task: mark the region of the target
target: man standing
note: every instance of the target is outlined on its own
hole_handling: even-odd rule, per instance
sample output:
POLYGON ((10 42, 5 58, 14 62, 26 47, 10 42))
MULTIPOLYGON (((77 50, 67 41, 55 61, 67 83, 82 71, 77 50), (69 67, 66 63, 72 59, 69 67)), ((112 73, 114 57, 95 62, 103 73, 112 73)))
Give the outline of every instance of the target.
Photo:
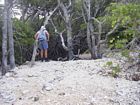
POLYGON ((44 59, 47 63, 48 59, 48 44, 49 38, 49 34, 45 27, 46 26, 41 26, 40 30, 36 33, 34 37, 35 37, 35 38, 38 42, 40 51, 41 61, 43 62, 44 59))

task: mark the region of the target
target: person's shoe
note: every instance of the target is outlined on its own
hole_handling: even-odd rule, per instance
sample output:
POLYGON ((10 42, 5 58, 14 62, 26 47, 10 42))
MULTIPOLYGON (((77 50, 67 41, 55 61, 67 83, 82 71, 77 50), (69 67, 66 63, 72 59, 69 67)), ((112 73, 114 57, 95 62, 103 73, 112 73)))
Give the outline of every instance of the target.
POLYGON ((45 58, 45 62, 48 62, 49 61, 48 58, 45 58))
POLYGON ((44 58, 41 58, 41 62, 43 62, 44 58))

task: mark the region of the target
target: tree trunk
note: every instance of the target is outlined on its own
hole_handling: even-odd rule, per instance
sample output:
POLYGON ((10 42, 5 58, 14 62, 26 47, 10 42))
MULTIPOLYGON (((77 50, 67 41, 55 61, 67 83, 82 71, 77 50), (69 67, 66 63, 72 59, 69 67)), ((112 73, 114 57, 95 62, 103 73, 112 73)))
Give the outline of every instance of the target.
POLYGON ((90 25, 89 26, 90 23, 88 21, 87 26, 87 41, 89 50, 92 55, 92 51, 91 48, 92 50, 91 42, 90 31, 90 27, 89 29, 90 25))
POLYGON ((3 32, 2 37, 2 75, 4 75, 7 71, 7 6, 8 2, 7 4, 8 0, 5 0, 5 3, 3 15, 3 25, 2 34, 3 32))
POLYGON ((97 53, 96 42, 95 44, 96 37, 93 33, 94 31, 92 23, 90 21, 90 28, 89 26, 90 30, 91 44, 91 57, 92 59, 96 59, 97 57, 97 53))
POLYGON ((72 38, 72 32, 71 23, 69 19, 68 22, 66 26, 67 30, 67 35, 68 49, 68 54, 69 60, 72 60, 73 58, 73 51, 72 38))
POLYGON ((38 42, 36 41, 35 40, 34 45, 32 57, 30 64, 30 68, 31 67, 35 64, 36 53, 37 55, 38 42))
POLYGON ((64 16, 64 20, 66 25, 67 34, 67 38, 68 46, 67 44, 68 48, 68 56, 69 60, 72 60, 74 56, 73 51, 72 38, 72 34, 71 21, 71 16, 70 11, 72 10, 69 10, 71 6, 71 2, 69 0, 69 5, 68 6, 64 5, 61 1, 60 3, 60 0, 58 0, 58 3, 63 12, 64 16))
POLYGON ((8 11, 8 16, 7 14, 8 18, 8 28, 7 26, 8 30, 9 40, 9 45, 10 59, 10 69, 14 69, 15 67, 15 62, 14 49, 14 43, 13 34, 13 30, 11 17, 12 12, 11 14, 11 8, 9 8, 8 11))
POLYGON ((97 54, 101 55, 100 48, 100 43, 99 43, 101 39, 102 29, 102 25, 100 21, 98 24, 99 35, 97 37, 97 54))
POLYGON ((96 55, 97 55, 96 52, 95 40, 95 36, 93 34, 94 30, 91 19, 91 8, 90 10, 91 6, 91 3, 90 5, 91 1, 89 0, 83 0, 83 3, 84 7, 87 17, 87 41, 90 53, 91 53, 91 57, 92 59, 96 59, 97 58, 96 55))

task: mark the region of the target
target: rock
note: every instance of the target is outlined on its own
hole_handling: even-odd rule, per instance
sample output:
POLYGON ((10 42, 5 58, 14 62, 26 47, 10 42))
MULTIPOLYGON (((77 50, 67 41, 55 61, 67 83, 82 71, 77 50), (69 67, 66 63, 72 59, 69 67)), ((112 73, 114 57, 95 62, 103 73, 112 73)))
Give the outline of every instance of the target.
POLYGON ((25 90, 23 91, 22 92, 23 96, 24 95, 30 92, 28 91, 30 90, 25 90))
POLYGON ((27 61, 22 65, 28 65, 30 62, 31 61, 27 61))
POLYGON ((53 79, 59 81, 63 80, 63 79, 62 75, 61 77, 59 76, 57 76, 53 79))
POLYGON ((17 73, 14 71, 10 71, 6 73, 5 76, 5 77, 9 78, 7 77, 16 77, 17 73))
MULTIPOLYGON (((104 66, 106 63, 111 61, 116 64, 120 61, 110 58, 111 59, 105 58, 101 59, 93 60, 88 61, 88 60, 60 62, 52 61, 46 64, 43 62, 36 62, 36 65, 32 68, 28 67, 27 65, 21 66, 20 65, 21 70, 17 70, 17 74, 18 78, 12 77, 7 78, 5 75, 0 81, 0 105, 11 105, 13 104, 18 105, 22 104, 27 105, 27 104, 32 105, 63 105, 63 104, 67 105, 71 104, 72 105, 82 105, 80 104, 87 105, 140 105, 140 81, 133 81, 127 80, 124 78, 116 78, 110 77, 111 72, 112 70, 105 67, 104 66), (43 71, 46 70, 46 72, 40 72, 43 71)), ((125 76, 126 72, 124 69, 121 73, 125 76)), ((11 74, 7 74, 8 77, 11 74)))
POLYGON ((91 101, 88 105, 94 105, 91 101))
POLYGON ((18 67, 15 67, 13 71, 19 70, 18 69, 18 67))
POLYGON ((28 74, 27 77, 39 77, 36 75, 28 74))
POLYGON ((9 72, 5 74, 6 77, 10 77, 12 74, 9 72))
POLYGON ((66 94, 63 92, 61 93, 57 94, 63 96, 66 94))
POLYGON ((15 101, 16 99, 15 94, 10 91, 7 91, 5 90, 0 92, 0 96, 2 99, 4 103, 11 103, 15 101))
POLYGON ((21 96, 20 98, 19 96, 19 100, 22 100, 21 96))
POLYGON ((44 85, 43 84, 42 90, 45 91, 43 90, 49 91, 53 90, 53 84, 49 83, 44 85))
POLYGON ((140 73, 136 73, 132 75, 132 80, 137 81, 139 81, 140 79, 140 73))
POLYGON ((39 100, 39 96, 35 96, 34 99, 35 102, 39 100))

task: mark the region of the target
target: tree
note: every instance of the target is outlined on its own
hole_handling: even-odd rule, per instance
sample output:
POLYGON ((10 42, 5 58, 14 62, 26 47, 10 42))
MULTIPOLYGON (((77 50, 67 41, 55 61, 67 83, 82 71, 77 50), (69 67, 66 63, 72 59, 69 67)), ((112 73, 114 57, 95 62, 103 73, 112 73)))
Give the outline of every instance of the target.
POLYGON ((12 19, 11 13, 12 15, 12 6, 13 4, 10 0, 9 3, 8 11, 7 14, 8 12, 7 18, 8 16, 7 22, 8 20, 8 27, 7 25, 9 39, 9 50, 10 58, 9 56, 10 60, 10 69, 14 69, 15 67, 15 62, 14 49, 14 45, 13 32, 12 20, 11 17, 12 19))
POLYGON ((108 7, 108 10, 107 8, 109 15, 107 17, 108 22, 110 22, 111 27, 114 27, 118 20, 120 20, 120 24, 119 28, 121 31, 116 30, 117 33, 118 31, 118 35, 114 36, 114 35, 111 36, 109 40, 110 47, 121 48, 132 48, 132 49, 137 46, 138 47, 136 44, 139 40, 140 36, 139 27, 140 22, 139 19, 140 5, 138 4, 131 4, 133 3, 126 4, 112 3, 110 7, 108 7))
POLYGON ((10 54, 9 59, 10 57, 10 69, 14 69, 15 65, 14 51, 14 47, 13 32, 12 25, 11 14, 11 10, 12 4, 11 6, 12 2, 10 0, 8 3, 8 0, 5 0, 4 10, 3 15, 4 19, 3 20, 3 31, 2 46, 2 75, 3 75, 7 72, 8 72, 7 62, 8 60, 7 61, 8 54, 10 54), (9 49, 7 52, 8 47, 7 47, 8 45, 7 44, 9 43, 9 49), (9 41, 8 43, 8 39, 9 37, 9 41))
POLYGON ((5 0, 5 4, 3 14, 3 23, 2 36, 3 36, 2 39, 2 75, 4 75, 7 71, 8 67, 7 69, 7 54, 8 56, 7 52, 8 54, 7 49, 7 17, 8 13, 7 15, 8 5, 8 0, 5 0))
POLYGON ((96 52, 95 43, 95 36, 93 34, 94 30, 91 20, 91 1, 89 0, 83 0, 83 6, 85 10, 87 18, 87 20, 85 21, 87 25, 87 39, 89 50, 91 54, 91 58, 95 59, 96 58, 96 54, 95 50, 96 52))
POLYGON ((70 0, 69 1, 68 5, 64 5, 64 3, 59 0, 58 0, 58 4, 62 10, 63 12, 63 16, 62 16, 65 22, 67 34, 67 38, 68 48, 68 54, 69 60, 72 60, 74 55, 73 52, 72 37, 72 29, 71 24, 72 24, 71 20, 72 16, 71 18, 72 15, 71 14, 72 10, 71 12, 72 5, 72 1, 70 0))
POLYGON ((93 0, 95 1, 87 0, 82 0, 83 7, 82 9, 83 17, 87 26, 87 41, 90 53, 91 53, 91 58, 94 59, 95 59, 101 56, 99 52, 100 47, 99 40, 100 42, 102 32, 101 31, 101 26, 102 22, 98 21, 96 18, 100 16, 101 17, 105 15, 104 9, 105 11, 105 9, 112 0, 93 0), (96 31, 96 26, 95 22, 96 22, 100 25, 98 25, 99 32, 98 33, 94 32, 96 31))

